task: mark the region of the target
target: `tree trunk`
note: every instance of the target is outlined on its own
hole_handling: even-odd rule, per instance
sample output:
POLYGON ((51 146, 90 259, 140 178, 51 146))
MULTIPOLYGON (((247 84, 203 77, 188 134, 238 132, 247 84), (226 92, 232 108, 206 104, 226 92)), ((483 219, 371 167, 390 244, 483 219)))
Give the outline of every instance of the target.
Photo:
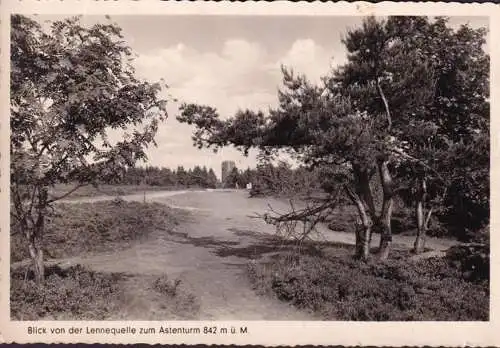
POLYGON ((366 212, 361 199, 356 204, 358 208, 358 212, 360 215, 360 222, 357 227, 356 240, 356 244, 355 257, 359 259, 366 260, 369 258, 370 252, 370 238, 371 234, 372 224, 371 220, 366 212))
POLYGON ((369 216, 366 211, 364 203, 360 196, 354 192, 350 188, 346 188, 348 195, 356 206, 359 214, 359 218, 356 224, 356 235, 355 258, 364 260, 368 259, 370 252, 370 238, 371 234, 372 222, 369 216))
POLYGON ((48 196, 46 188, 41 188, 38 195, 37 216, 36 220, 30 232, 28 231, 29 252, 33 262, 35 278, 35 281, 39 284, 43 283, 45 275, 43 246, 43 239, 45 216, 48 196))
POLYGON ((29 245, 29 252, 33 262, 34 271, 35 279, 36 283, 39 284, 43 283, 45 275, 44 261, 43 250, 39 242, 36 241, 36 238, 31 238, 29 245))
POLYGON ((416 197, 416 210, 417 230, 417 234, 416 239, 414 245, 414 252, 417 254, 421 253, 425 248, 425 242, 426 232, 428 224, 432 211, 431 209, 426 220, 425 215, 424 206, 427 194, 427 190, 425 178, 421 178, 418 183, 418 187, 416 197))
POLYGON ((383 260, 388 258, 392 241, 392 235, 391 224, 393 204, 393 183, 387 164, 387 160, 381 160, 378 164, 380 178, 383 190, 383 200, 382 209, 379 222, 381 226, 381 234, 379 250, 379 258, 383 260))

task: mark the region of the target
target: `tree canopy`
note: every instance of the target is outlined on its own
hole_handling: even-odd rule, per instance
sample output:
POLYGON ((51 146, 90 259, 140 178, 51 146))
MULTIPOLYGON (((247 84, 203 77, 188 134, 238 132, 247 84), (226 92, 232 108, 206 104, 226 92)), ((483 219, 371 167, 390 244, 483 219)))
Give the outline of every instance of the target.
POLYGON ((347 51, 347 63, 333 70, 320 85, 313 84, 304 76, 283 67, 283 87, 278 93, 278 106, 265 114, 261 111, 242 110, 225 120, 221 119, 214 107, 191 104, 183 104, 178 120, 196 126, 193 137, 196 147, 217 147, 233 145, 247 153, 249 148, 256 147, 269 152, 281 149, 292 151, 307 166, 327 166, 334 172, 337 183, 345 187, 345 191, 358 208, 364 231, 360 238, 366 257, 372 225, 383 234, 381 248, 385 258, 390 243, 392 204, 393 196, 406 185, 410 186, 411 196, 416 203, 429 204, 422 201, 426 195, 416 194, 418 187, 433 188, 435 197, 442 195, 441 203, 448 201, 455 212, 467 202, 469 207, 475 207, 473 214, 481 210, 476 226, 488 223, 489 201, 489 57, 484 51, 486 31, 463 25, 456 29, 449 27, 447 18, 409 17, 390 17, 384 20, 367 17, 361 26, 347 32, 342 41, 347 51), (373 198, 374 178, 379 183, 383 198, 378 209, 373 198))
POLYGON ((63 197, 48 197, 47 188, 57 183, 75 183, 74 190, 82 185, 116 177, 128 166, 133 166, 135 162, 146 158, 145 148, 154 143, 154 137, 159 123, 167 118, 166 107, 167 101, 158 95, 165 87, 163 83, 150 83, 137 78, 131 65, 133 54, 125 42, 118 26, 111 23, 83 27, 77 17, 52 22, 46 30, 36 20, 20 15, 12 15, 11 22, 11 192, 13 204, 12 215, 26 235, 32 257, 38 260, 37 279, 43 278, 43 257, 41 245, 44 217, 49 204, 63 197), (109 138, 112 131, 120 131, 125 133, 117 142, 109 138))

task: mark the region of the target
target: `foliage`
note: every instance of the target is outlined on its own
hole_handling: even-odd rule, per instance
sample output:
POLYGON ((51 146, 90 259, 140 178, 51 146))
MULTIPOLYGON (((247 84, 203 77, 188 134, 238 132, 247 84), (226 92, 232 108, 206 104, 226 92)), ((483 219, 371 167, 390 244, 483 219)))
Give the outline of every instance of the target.
MULTIPOLYGON (((171 230, 178 221, 171 209, 159 203, 150 203, 126 202, 121 200, 103 202, 58 204, 48 215, 47 220, 44 248, 47 254, 53 258, 61 258, 79 255, 86 253, 109 251, 126 248, 132 243, 145 238, 151 233, 159 229, 167 231, 171 230)), ((25 247, 23 237, 19 232, 11 237, 11 262, 21 261, 29 257, 25 247)), ((10 227, 14 232, 19 230, 18 224, 10 227)))
POLYGON ((397 116, 397 138, 406 143, 406 151, 414 157, 424 159, 427 167, 413 161, 401 163, 398 174, 403 185, 414 186, 415 179, 426 177, 429 196, 428 206, 433 208, 441 218, 447 222, 454 235, 464 237, 468 230, 476 230, 489 222, 489 57, 484 51, 486 29, 473 29, 465 25, 454 31, 447 26, 447 18, 438 18, 433 22, 421 18, 395 17, 388 21, 387 26, 394 38, 390 49, 392 60, 389 67, 391 82, 384 85, 390 103, 397 116), (419 77, 421 82, 418 94, 414 91, 419 77))
POLYGON ((49 32, 43 32, 38 23, 23 16, 12 16, 12 54, 11 93, 12 115, 11 120, 13 161, 13 178, 16 184, 23 185, 35 182, 45 186, 70 180, 89 181, 97 175, 102 178, 112 174, 123 166, 134 164, 136 160, 145 158, 144 147, 151 143, 159 121, 165 118, 166 100, 158 99, 158 93, 162 88, 159 83, 152 84, 136 79, 131 64, 123 62, 132 56, 130 49, 123 43, 119 28, 112 24, 97 24, 90 28, 81 27, 78 17, 54 22, 49 32), (146 127, 132 129, 132 133, 114 146, 107 137, 108 129, 125 129, 142 124, 146 127), (100 140, 102 146, 98 147, 96 140, 100 140), (93 161, 89 161, 89 156, 93 156, 93 161))
POLYGON ((21 15, 14 15, 11 19, 11 148, 11 178, 12 216, 21 227, 35 264, 38 282, 43 279, 43 258, 42 247, 44 218, 51 203, 63 197, 47 197, 48 188, 58 183, 77 182, 74 189, 102 178, 109 180, 119 175, 123 168, 134 165, 136 161, 146 159, 145 148, 153 143, 159 122, 166 119, 166 101, 158 96, 164 86, 160 83, 151 83, 137 79, 130 64, 133 54, 123 40, 121 29, 114 24, 96 24, 87 28, 81 25, 78 17, 52 22, 49 29, 44 30, 38 22, 21 15), (114 143, 110 139, 111 130, 125 132, 122 139, 114 143))
POLYGON ((163 276, 157 278, 153 283, 153 288, 157 291, 163 294, 165 294, 169 296, 176 296, 178 292, 178 288, 181 283, 181 279, 177 279, 173 282, 169 280, 167 275, 163 275, 163 276))
POLYGON ((216 188, 218 181, 215 173, 212 168, 207 170, 206 166, 201 167, 197 165, 186 171, 183 166, 179 166, 178 168, 173 170, 169 168, 160 168, 153 166, 148 166, 144 168, 138 167, 130 168, 125 171, 119 183, 127 185, 138 185, 143 184, 153 186, 176 187, 185 187, 216 188))
POLYGON ((323 320, 383 321, 407 321, 445 320, 450 321, 489 320, 489 281, 469 282, 463 278, 461 271, 448 264, 446 260, 437 258, 428 259, 417 262, 400 259, 393 259, 383 263, 357 263, 348 255, 336 256, 328 258, 309 256, 293 257, 282 255, 268 264, 252 264, 249 270, 254 283, 261 292, 271 294, 300 308, 312 310, 320 315, 323 320))
MULTIPOLYGON (((145 191, 150 192, 170 190, 175 189, 175 187, 153 186, 143 184, 137 185, 130 184, 126 185, 122 184, 99 184, 95 186, 86 186, 79 189, 67 196, 65 200, 69 201, 76 198, 81 198, 86 199, 90 197, 94 197, 111 196, 116 197, 136 194, 134 195, 140 194, 144 195, 145 191)), ((55 186, 49 189, 49 196, 62 194, 68 191, 70 184, 56 184, 55 186)))
POLYGON ((223 184, 222 182, 223 187, 233 188, 240 185, 240 184, 242 180, 240 173, 237 167, 234 167, 227 175, 225 178, 223 184))
POLYGON ((106 274, 94 272, 77 265, 67 269, 63 269, 58 266, 47 269, 47 277, 44 284, 36 284, 33 273, 30 269, 21 268, 11 271, 11 293, 10 300, 11 316, 13 320, 28 320, 53 319, 70 320, 74 319, 83 320, 102 320, 107 318, 110 314, 118 309, 117 302, 121 293, 119 285, 124 280, 120 274, 106 274))
POLYGON ((251 196, 265 195, 288 196, 297 196, 295 195, 309 196, 315 192, 320 191, 320 179, 317 171, 312 171, 302 166, 297 168, 293 168, 285 162, 280 161, 276 166, 269 162, 260 163, 256 168, 250 171, 249 175, 252 185, 251 196))
POLYGON ((472 280, 478 280, 489 279, 490 275, 490 248, 489 243, 485 244, 471 243, 473 244, 466 244, 454 246, 447 250, 446 258, 450 263, 461 270, 466 278, 472 280))

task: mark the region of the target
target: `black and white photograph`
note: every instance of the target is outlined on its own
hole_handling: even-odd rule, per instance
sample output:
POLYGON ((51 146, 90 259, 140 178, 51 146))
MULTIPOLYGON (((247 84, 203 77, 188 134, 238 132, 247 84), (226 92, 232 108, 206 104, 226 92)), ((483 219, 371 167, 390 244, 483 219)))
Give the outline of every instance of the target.
MULTIPOLYGON (((312 322, 490 322, 490 52, 492 44, 490 17, 473 15, 265 15, 90 13, 9 13, 10 61, 9 89, 10 121, 9 190, 10 207, 4 209, 10 232, 4 262, 9 260, 10 275, 1 276, 9 293, 8 322, 82 322, 167 321, 172 325, 151 327, 151 334, 193 334, 244 335, 253 321, 312 322), (181 321, 243 321, 235 327, 184 326, 181 321)), ((2 147, 2 160, 8 155, 2 147)))

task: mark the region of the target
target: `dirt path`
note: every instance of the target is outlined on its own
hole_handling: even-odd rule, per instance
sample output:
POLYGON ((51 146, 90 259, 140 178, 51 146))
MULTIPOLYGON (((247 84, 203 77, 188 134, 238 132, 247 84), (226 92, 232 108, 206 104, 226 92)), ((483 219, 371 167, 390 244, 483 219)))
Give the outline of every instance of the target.
MULTIPOLYGON (((166 231, 156 231, 148 241, 140 243, 126 250, 84 258, 77 258, 66 260, 67 264, 82 263, 97 271, 110 272, 121 272, 135 275, 126 282, 128 296, 127 305, 116 319, 148 320, 153 319, 246 320, 309 320, 314 319, 311 314, 299 311, 286 304, 271 298, 260 296, 253 291, 245 273, 248 261, 276 251, 276 246, 269 241, 274 229, 260 220, 249 218, 253 213, 266 211, 269 203, 277 210, 287 211, 287 204, 276 200, 256 198, 248 199, 245 191, 193 191, 189 192, 157 192, 147 195, 147 201, 154 201, 191 211, 189 218, 177 227, 173 234, 166 231), (184 287, 196 296, 199 302, 199 310, 195 315, 187 313, 184 317, 176 318, 161 317, 166 313, 161 307, 161 303, 147 287, 148 281, 166 273, 170 279, 180 279, 184 287)), ((330 241, 353 244, 354 236, 348 233, 325 231, 325 238, 330 241)), ((449 243, 445 241, 430 239, 428 246, 439 251, 447 248, 449 243)), ((414 241, 411 237, 395 236, 395 244, 411 246, 414 241)), ((123 197, 128 200, 143 200, 144 196, 140 194, 123 197)), ((77 200, 89 202, 108 198, 94 198, 77 200)))
MULTIPOLYGON (((134 274, 126 282, 127 305, 116 319, 150 320, 157 319, 240 320, 313 320, 312 315, 302 312, 282 302, 256 294, 247 278, 246 269, 249 259, 258 257, 269 249, 263 249, 256 221, 247 217, 257 206, 248 205, 244 192, 204 192, 167 192, 163 195, 156 193, 147 196, 147 201, 155 201, 191 211, 187 220, 180 224, 173 234, 166 231, 156 231, 148 241, 137 244, 127 250, 79 258, 66 259, 62 265, 83 264, 96 271, 134 274), (160 302, 148 288, 151 279, 166 274, 170 279, 180 279, 184 288, 197 297, 200 306, 198 313, 174 318, 161 316, 166 312, 157 306, 160 302), (256 232, 249 232, 248 228, 256 232)), ((108 197, 77 199, 78 202, 88 202, 109 199, 108 197)), ((143 194, 123 197, 128 200, 143 200, 143 194)))

